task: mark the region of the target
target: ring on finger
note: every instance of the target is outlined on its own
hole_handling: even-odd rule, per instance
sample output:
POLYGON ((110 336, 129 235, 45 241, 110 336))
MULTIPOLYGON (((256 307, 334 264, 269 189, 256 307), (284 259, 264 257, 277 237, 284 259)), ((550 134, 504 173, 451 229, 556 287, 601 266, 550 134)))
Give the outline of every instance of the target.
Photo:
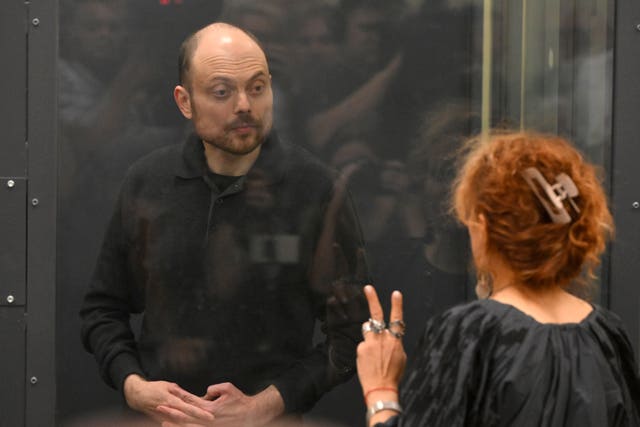
POLYGON ((400 339, 404 336, 404 332, 398 332, 388 329, 386 330, 393 336, 398 339, 400 339))
POLYGON ((383 332, 386 328, 385 322, 384 321, 380 321, 370 318, 368 322, 371 326, 373 332, 377 334, 379 334, 383 332))
POLYGON ((389 326, 388 330, 394 337, 399 338, 403 337, 405 333, 406 327, 405 323, 401 320, 395 320, 389 322, 389 326))
POLYGON ((373 328, 370 322, 368 321, 367 321, 362 324, 362 335, 364 339, 366 334, 367 333, 373 331, 373 328))

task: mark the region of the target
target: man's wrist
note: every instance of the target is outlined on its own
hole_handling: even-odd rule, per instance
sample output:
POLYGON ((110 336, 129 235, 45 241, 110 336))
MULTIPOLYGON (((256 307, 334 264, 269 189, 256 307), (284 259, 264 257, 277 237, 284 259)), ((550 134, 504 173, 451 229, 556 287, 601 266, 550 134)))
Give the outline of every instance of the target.
POLYGON ((136 373, 131 373, 126 376, 123 383, 124 387, 129 387, 133 384, 139 383, 143 381, 146 381, 143 377, 136 373))
POLYGON ((284 401, 278 389, 274 385, 270 385, 269 387, 254 396, 256 407, 261 420, 268 422, 277 418, 284 414, 285 408, 284 401))
POLYGON ((139 363, 137 356, 131 353, 125 352, 121 352, 113 358, 109 365, 109 370, 108 375, 112 383, 111 385, 115 388, 123 392, 124 382, 127 376, 135 373, 139 375, 143 378, 145 378, 144 372, 139 363))
POLYGON ((133 399, 136 394, 136 391, 139 385, 147 381, 143 377, 138 374, 134 373, 129 375, 124 379, 123 386, 123 392, 125 399, 127 403, 132 409, 136 409, 134 404, 133 399))

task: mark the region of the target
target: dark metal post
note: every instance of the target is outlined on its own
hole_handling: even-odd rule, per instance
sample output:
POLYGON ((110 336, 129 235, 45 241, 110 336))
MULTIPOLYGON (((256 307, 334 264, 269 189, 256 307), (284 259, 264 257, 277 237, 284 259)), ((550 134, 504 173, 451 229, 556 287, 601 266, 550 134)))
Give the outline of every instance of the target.
POLYGON ((28 58, 27 83, 28 89, 27 102, 28 180, 27 203, 27 294, 26 307, 27 317, 25 381, 26 385, 26 399, 25 426, 50 426, 55 424, 56 391, 55 358, 55 287, 56 233, 57 135, 56 126, 57 83, 56 74, 58 27, 57 0, 32 0, 28 3, 29 15, 27 21, 28 58))
POLYGON ((27 40, 26 35, 27 5, 20 0, 0 3, 0 48, 2 75, 0 82, 0 116, 2 120, 2 133, 0 137, 0 242, 0 334, 3 350, 0 354, 0 375, 2 386, 2 397, 0 401, 0 426, 22 426, 25 422, 25 409, 26 305, 26 242, 27 230, 26 213, 27 179, 27 151, 26 144, 27 40))
POLYGON ((640 69, 640 2, 616 1, 614 68, 613 120, 612 187, 612 206, 617 227, 616 238, 611 249, 610 290, 610 308, 622 317, 637 352, 640 348, 640 290, 638 283, 640 272, 640 145, 637 141, 640 137, 640 86, 638 82, 640 69))

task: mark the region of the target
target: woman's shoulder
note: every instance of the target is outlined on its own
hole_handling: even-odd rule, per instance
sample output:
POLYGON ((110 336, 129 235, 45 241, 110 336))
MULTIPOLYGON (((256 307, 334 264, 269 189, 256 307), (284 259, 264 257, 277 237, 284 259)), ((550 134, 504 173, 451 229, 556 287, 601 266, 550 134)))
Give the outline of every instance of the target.
POLYGON ((486 326, 492 325, 501 320, 504 316, 508 314, 504 308, 490 300, 477 300, 463 304, 459 304, 444 311, 440 314, 435 316, 431 321, 437 321, 460 322, 465 325, 480 322, 486 326))
POLYGON ((436 315, 428 320, 425 329, 424 340, 428 336, 432 337, 437 336, 447 337, 451 340, 461 340, 478 339, 487 334, 496 334, 500 328, 502 319, 508 314, 504 310, 487 300, 478 300, 471 302, 454 306, 436 315))
POLYGON ((529 335, 533 337, 540 335, 572 335, 588 331, 600 347, 607 347, 617 354, 625 354, 635 358, 633 347, 621 318, 615 313, 600 306, 593 304, 593 310, 581 322, 556 324, 550 323, 542 323, 511 305, 488 299, 475 301, 455 306, 428 320, 423 340, 439 336, 449 342, 458 341, 490 340, 497 344, 501 336, 509 336, 512 342, 514 337, 519 337, 516 342, 524 341, 524 336, 529 335))
MULTIPOLYGON (((581 324, 573 324, 568 327, 540 323, 530 316, 513 306, 490 299, 483 299, 452 307, 433 317, 427 321, 422 338, 422 342, 436 340, 438 344, 461 345, 468 345, 473 344, 494 347, 505 340, 513 344, 525 342, 525 336, 534 336, 548 334, 550 330, 557 327, 568 331, 581 324)), ((615 315, 600 308, 597 308, 584 322, 598 322, 607 326, 607 330, 619 331, 623 330, 621 323, 615 315)), ((605 335, 612 332, 601 332, 605 335)), ((605 330, 602 325, 599 330, 605 330)), ((618 331, 618 335, 624 334, 618 331)))
POLYGON ((614 347, 617 352, 621 351, 628 354, 632 357, 635 357, 632 345, 623 322, 619 316, 613 312, 594 304, 594 310, 590 316, 581 324, 590 331, 601 346, 614 347))
POLYGON ((596 324, 610 328, 616 330, 623 332, 625 328, 622 319, 614 312, 600 306, 601 305, 593 304, 593 313, 589 319, 590 323, 596 324))

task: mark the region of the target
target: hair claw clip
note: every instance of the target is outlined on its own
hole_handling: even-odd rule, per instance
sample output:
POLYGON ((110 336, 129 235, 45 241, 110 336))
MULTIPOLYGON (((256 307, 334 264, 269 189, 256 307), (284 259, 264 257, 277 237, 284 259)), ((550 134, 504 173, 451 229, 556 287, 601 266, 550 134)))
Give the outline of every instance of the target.
POLYGON ((573 180, 565 173, 561 173, 556 176, 556 181, 553 185, 549 184, 539 170, 534 167, 529 167, 522 172, 522 175, 532 190, 547 212, 554 223, 565 224, 571 222, 571 217, 563 204, 563 200, 567 199, 576 213, 580 213, 580 210, 572 199, 578 196, 579 192, 573 180), (544 197, 541 191, 541 189, 544 193, 544 197))

